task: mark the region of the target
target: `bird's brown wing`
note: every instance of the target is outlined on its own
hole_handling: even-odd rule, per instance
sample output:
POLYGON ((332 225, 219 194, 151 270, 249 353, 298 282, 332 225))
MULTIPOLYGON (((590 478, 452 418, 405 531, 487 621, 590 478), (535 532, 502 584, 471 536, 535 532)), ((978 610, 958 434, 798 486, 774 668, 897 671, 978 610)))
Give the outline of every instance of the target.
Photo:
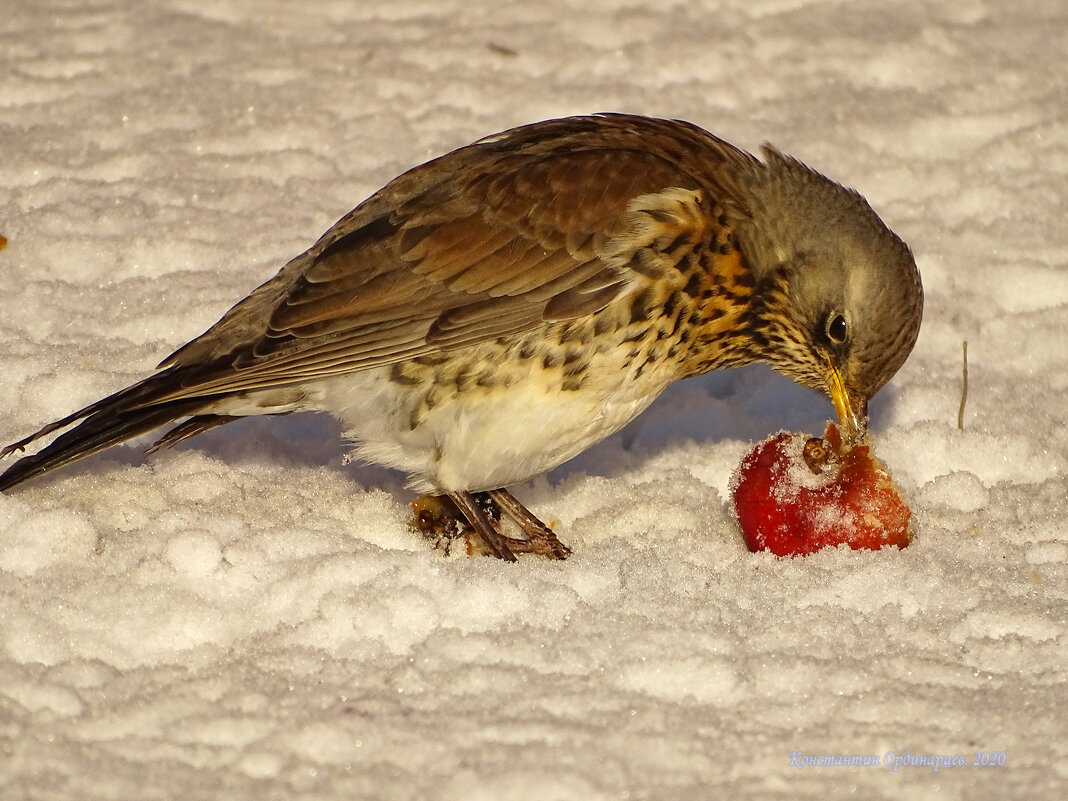
MULTIPOLYGON (((604 307, 631 284, 625 251, 634 233, 628 205, 635 197, 706 184, 687 167, 678 147, 662 152, 628 128, 625 137, 610 125, 604 130, 536 135, 532 125, 526 141, 516 142, 503 138, 459 150, 400 177, 343 219, 313 247, 227 314, 217 325, 161 364, 177 366, 180 385, 148 402, 272 387, 391 363, 438 350, 449 350, 532 329, 547 321, 571 319, 604 307)), ((713 162, 715 154, 690 152, 690 162, 702 155, 713 162)), ((687 141, 692 151, 708 144, 687 141)))
POLYGON ((218 399, 230 393, 287 386, 474 344, 587 314, 660 275, 670 284, 682 274, 672 268, 707 235, 715 213, 746 213, 738 186, 758 162, 689 123, 619 115, 551 120, 501 133, 404 173, 337 223, 316 244, 230 310, 217 324, 163 361, 160 372, 50 424, 0 451, 0 458, 56 430, 79 423, 36 454, 22 458, 0 476, 1 490, 189 414, 198 422, 178 429, 177 439, 230 418, 203 413, 218 399))

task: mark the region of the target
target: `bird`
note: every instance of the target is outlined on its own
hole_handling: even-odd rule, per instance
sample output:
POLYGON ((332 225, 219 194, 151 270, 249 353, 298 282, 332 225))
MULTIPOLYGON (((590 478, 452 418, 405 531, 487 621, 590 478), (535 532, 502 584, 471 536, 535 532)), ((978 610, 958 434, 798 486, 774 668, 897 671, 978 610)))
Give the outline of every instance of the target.
POLYGON ((541 121, 493 134, 405 172, 346 214, 309 248, 228 311, 215 325, 171 354, 145 379, 57 420, 0 451, 2 458, 64 428, 47 446, 16 461, 0 477, 0 491, 139 435, 178 421, 150 450, 157 450, 242 417, 319 410, 339 418, 354 458, 403 471, 412 490, 440 500, 498 558, 512 562, 523 550, 563 559, 571 550, 507 489, 557 466, 625 426, 676 380, 758 361, 829 397, 847 441, 866 437, 868 400, 900 369, 916 343, 924 306, 921 278, 911 250, 858 194, 767 144, 756 157, 690 122, 608 112, 541 121), (520 536, 502 531, 501 514, 515 522, 520 536))

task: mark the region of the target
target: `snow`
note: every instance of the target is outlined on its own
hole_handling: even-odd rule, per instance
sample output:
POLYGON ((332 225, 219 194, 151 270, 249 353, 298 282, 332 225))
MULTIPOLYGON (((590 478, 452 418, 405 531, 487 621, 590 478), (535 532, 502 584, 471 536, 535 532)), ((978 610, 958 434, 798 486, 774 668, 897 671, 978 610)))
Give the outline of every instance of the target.
POLYGON ((747 553, 725 501, 730 474, 752 442, 780 428, 820 433, 831 404, 761 367, 709 376, 676 385, 629 428, 515 492, 576 551, 566 563, 443 556, 407 526, 409 495, 394 472, 345 464, 336 424, 317 416, 241 421, 145 459, 141 442, 111 450, 0 497, 0 798, 642 799, 1063 798, 1067 785, 1068 454, 1063 395, 1068 385, 1068 108, 1064 67, 1068 11, 1061 2, 786 2, 779 0, 667 3, 554 0, 532 3, 401 0, 291 2, 51 0, 10 4, 0 20, 0 232, 10 240, 0 257, 0 442, 7 442, 141 377, 399 171, 511 124, 610 109, 689 119, 751 150, 766 140, 860 190, 916 252, 927 291, 926 319, 913 357, 872 405, 876 450, 913 503, 916 539, 905 551, 826 551, 798 560, 747 553), (1004 766, 933 768, 925 756, 1005 752, 1004 766), (957 430, 962 340, 968 340, 970 386, 963 430, 957 430), (877 755, 878 766, 817 764, 831 755, 877 755))

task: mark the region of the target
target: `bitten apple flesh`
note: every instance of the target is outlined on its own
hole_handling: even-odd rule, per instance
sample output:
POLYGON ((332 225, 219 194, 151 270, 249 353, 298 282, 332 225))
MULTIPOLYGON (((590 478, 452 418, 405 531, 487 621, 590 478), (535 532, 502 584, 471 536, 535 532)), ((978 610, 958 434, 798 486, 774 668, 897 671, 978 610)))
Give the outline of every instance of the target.
POLYGON ((872 457, 869 444, 843 445, 838 428, 830 422, 823 439, 782 432, 759 444, 744 458, 732 480, 734 507, 748 548, 752 551, 768 550, 780 556, 810 554, 822 548, 845 544, 854 549, 878 549, 889 545, 904 547, 911 541, 910 510, 883 464, 872 457))

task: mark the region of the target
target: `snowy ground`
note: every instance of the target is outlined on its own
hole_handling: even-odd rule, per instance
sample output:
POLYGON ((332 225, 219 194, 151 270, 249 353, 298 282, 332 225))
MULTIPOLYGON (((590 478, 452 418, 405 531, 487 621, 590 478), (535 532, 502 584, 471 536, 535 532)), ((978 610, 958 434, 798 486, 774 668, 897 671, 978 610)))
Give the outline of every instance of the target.
POLYGON ((690 119, 749 149, 767 140, 860 190, 916 251, 927 289, 926 321, 913 357, 873 406, 878 450, 912 501, 919 533, 906 551, 828 552, 793 561, 746 553, 725 502, 727 480, 750 443, 781 427, 818 432, 831 411, 827 401, 759 368, 679 384, 622 434, 516 492, 576 549, 568 562, 443 558, 406 527, 408 496, 395 473, 343 464, 336 424, 313 416, 241 422, 146 460, 139 447, 119 448, 0 498, 0 798, 473 799, 1063 798, 1068 784, 1066 715, 1068 282, 1068 78, 1068 12, 1062 2, 684 2, 397 0, 80 2, 13 0, 0 19, 0 232, 10 240, 0 260, 0 443, 141 377, 397 172, 494 130, 547 117, 611 109, 690 119), (1002 767, 791 766, 822 755, 1004 755, 1002 767), (962 339, 969 342, 971 382, 963 432, 957 429, 962 339))

